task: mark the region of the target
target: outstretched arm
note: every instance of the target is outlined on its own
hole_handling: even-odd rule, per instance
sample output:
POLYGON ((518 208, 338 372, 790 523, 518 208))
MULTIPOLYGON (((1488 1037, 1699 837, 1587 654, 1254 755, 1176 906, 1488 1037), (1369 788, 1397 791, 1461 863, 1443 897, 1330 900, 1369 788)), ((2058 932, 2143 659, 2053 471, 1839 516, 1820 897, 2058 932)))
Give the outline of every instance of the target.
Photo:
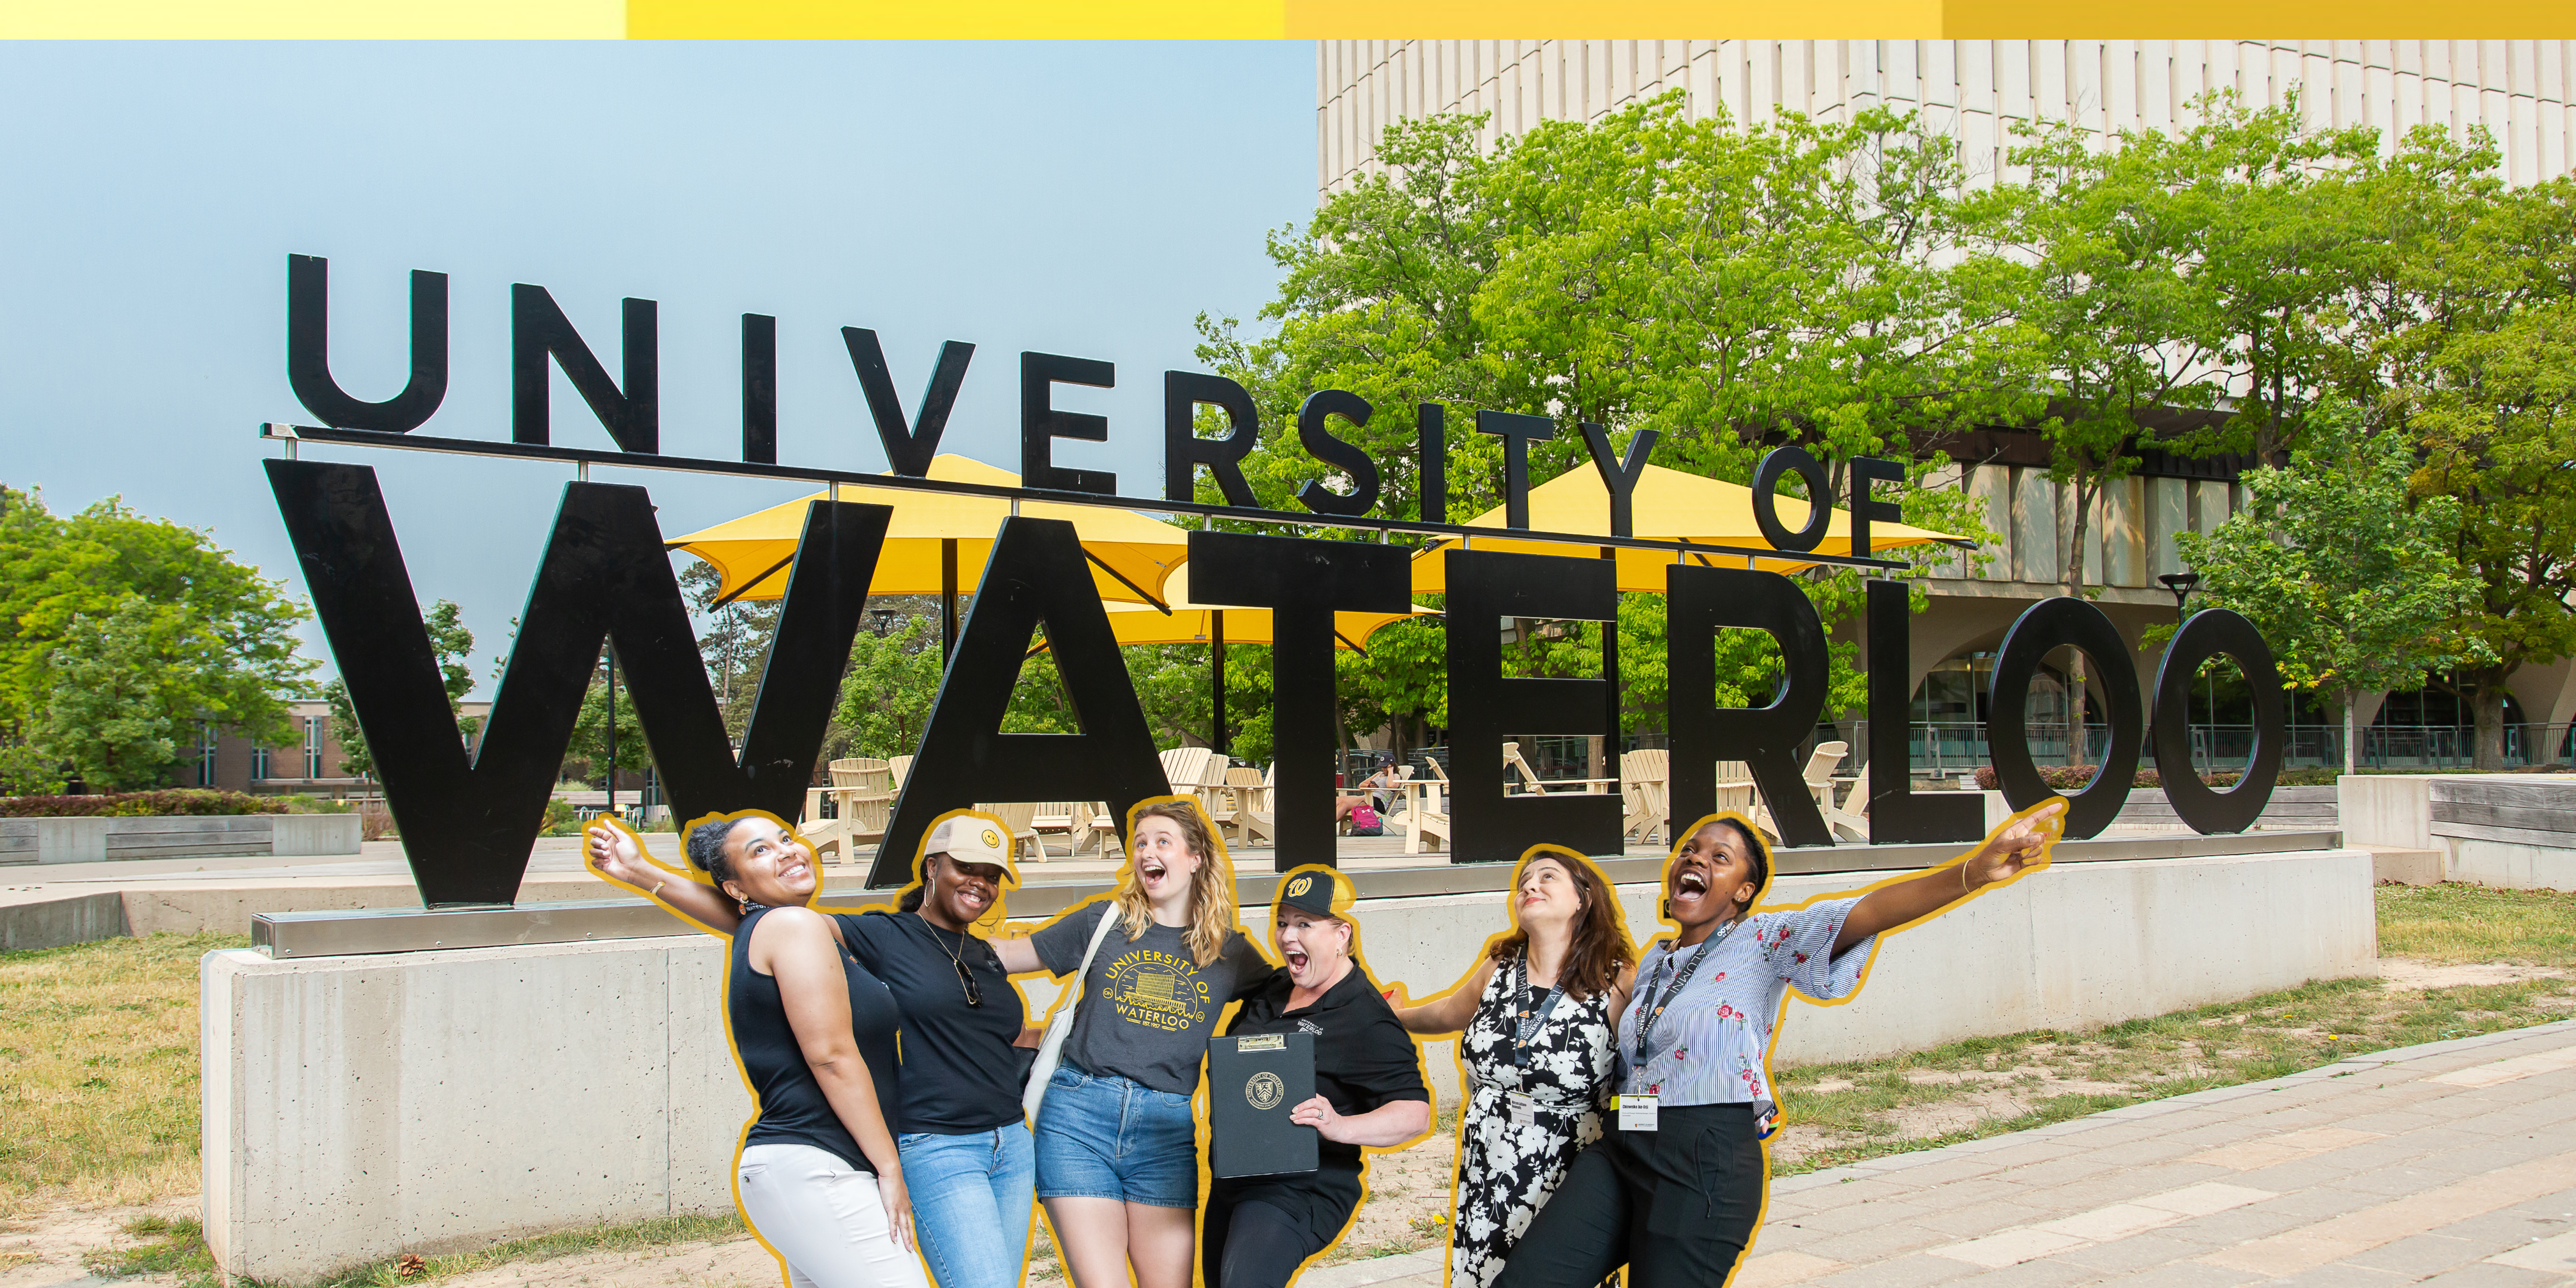
POLYGON ((1474 1015, 1475 1009, 1494 968, 1492 957, 1484 956, 1470 972, 1448 991, 1417 1004, 1407 1005, 1399 992, 1394 1009, 1399 1023, 1410 1033, 1431 1036, 1447 1036, 1461 1032, 1474 1015))
POLYGON ((1981 846, 1967 858, 1879 888, 1864 896, 1844 921, 1831 951, 1837 956, 1874 935, 1905 926, 1942 911, 1979 890, 2009 882, 2047 863, 2047 850, 2062 833, 2066 804, 2061 798, 1989 835, 1981 846))
POLYGON ((655 861, 645 854, 633 833, 603 820, 592 823, 585 831, 585 857, 587 865, 600 877, 658 903, 676 916, 714 934, 730 937, 740 922, 739 908, 719 891, 655 861))

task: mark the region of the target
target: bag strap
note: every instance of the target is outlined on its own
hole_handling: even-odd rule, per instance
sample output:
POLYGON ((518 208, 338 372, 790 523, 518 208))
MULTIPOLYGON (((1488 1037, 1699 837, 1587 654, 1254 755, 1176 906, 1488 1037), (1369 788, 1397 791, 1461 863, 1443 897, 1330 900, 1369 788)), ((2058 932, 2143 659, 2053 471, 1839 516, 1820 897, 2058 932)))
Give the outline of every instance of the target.
POLYGON ((1079 966, 1073 974, 1073 986, 1077 1003, 1086 980, 1089 967, 1118 917, 1114 900, 1105 900, 1102 905, 1102 915, 1079 966))

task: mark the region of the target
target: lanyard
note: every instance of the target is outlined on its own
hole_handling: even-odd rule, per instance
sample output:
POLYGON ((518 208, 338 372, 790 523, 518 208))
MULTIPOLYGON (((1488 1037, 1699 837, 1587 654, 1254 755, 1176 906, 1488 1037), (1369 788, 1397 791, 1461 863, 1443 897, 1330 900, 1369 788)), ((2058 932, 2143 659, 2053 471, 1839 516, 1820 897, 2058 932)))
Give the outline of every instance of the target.
POLYGON ((1516 983, 1514 991, 1516 1003, 1512 1057, 1515 1068, 1524 1066, 1524 1048, 1543 1026, 1550 1013, 1564 993, 1563 981, 1552 987, 1536 1011, 1532 1013, 1529 1001, 1530 984, 1526 955, 1516 965, 1516 983))
POLYGON ((1662 979, 1663 968, 1674 961, 1678 954, 1669 953, 1649 983, 1645 998, 1652 1005, 1640 1018, 1634 1067, 1641 1074, 1650 1060, 1649 1041, 1654 1028, 1664 1010, 1687 985, 1698 969, 1740 922, 1731 919, 1706 943, 1687 965, 1680 968, 1659 999, 1654 996, 1656 983, 1662 979))

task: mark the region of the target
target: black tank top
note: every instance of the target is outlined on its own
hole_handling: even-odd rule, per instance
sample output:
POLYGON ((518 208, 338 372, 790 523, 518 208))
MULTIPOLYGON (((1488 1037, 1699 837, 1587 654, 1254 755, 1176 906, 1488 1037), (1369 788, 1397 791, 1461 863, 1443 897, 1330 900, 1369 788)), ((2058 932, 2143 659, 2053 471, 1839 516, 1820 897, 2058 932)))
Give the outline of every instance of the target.
MULTIPOLYGON (((771 909, 759 907, 741 921, 732 939, 727 994, 728 1021, 736 1049, 759 1105, 759 1117, 745 1138, 745 1144, 803 1144, 830 1152, 858 1171, 873 1173, 874 1169, 825 1096, 805 1059, 785 1013, 777 980, 752 968, 747 957, 755 926, 771 909)), ((835 941, 847 982, 854 1039, 872 1077, 879 1106, 891 1123, 900 1102, 896 1045, 899 1016, 887 987, 835 941)))

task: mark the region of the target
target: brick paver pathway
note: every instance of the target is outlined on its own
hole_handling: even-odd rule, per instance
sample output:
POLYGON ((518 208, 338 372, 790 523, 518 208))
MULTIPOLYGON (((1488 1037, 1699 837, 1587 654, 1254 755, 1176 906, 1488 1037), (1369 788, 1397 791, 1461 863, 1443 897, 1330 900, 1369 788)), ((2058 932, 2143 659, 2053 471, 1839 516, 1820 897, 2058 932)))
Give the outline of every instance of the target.
MULTIPOLYGON (((2097 1284, 2157 1286, 2438 1284, 2458 1288, 2576 1283, 2576 1020, 2362 1056, 2285 1078, 2169 1098, 2042 1128, 1775 1181, 1761 1236, 1733 1287, 1897 1288, 1940 1283, 2049 1287, 2097 1284)), ((1300 1288, 1440 1288, 1438 1252, 1313 1270, 1300 1288)))

